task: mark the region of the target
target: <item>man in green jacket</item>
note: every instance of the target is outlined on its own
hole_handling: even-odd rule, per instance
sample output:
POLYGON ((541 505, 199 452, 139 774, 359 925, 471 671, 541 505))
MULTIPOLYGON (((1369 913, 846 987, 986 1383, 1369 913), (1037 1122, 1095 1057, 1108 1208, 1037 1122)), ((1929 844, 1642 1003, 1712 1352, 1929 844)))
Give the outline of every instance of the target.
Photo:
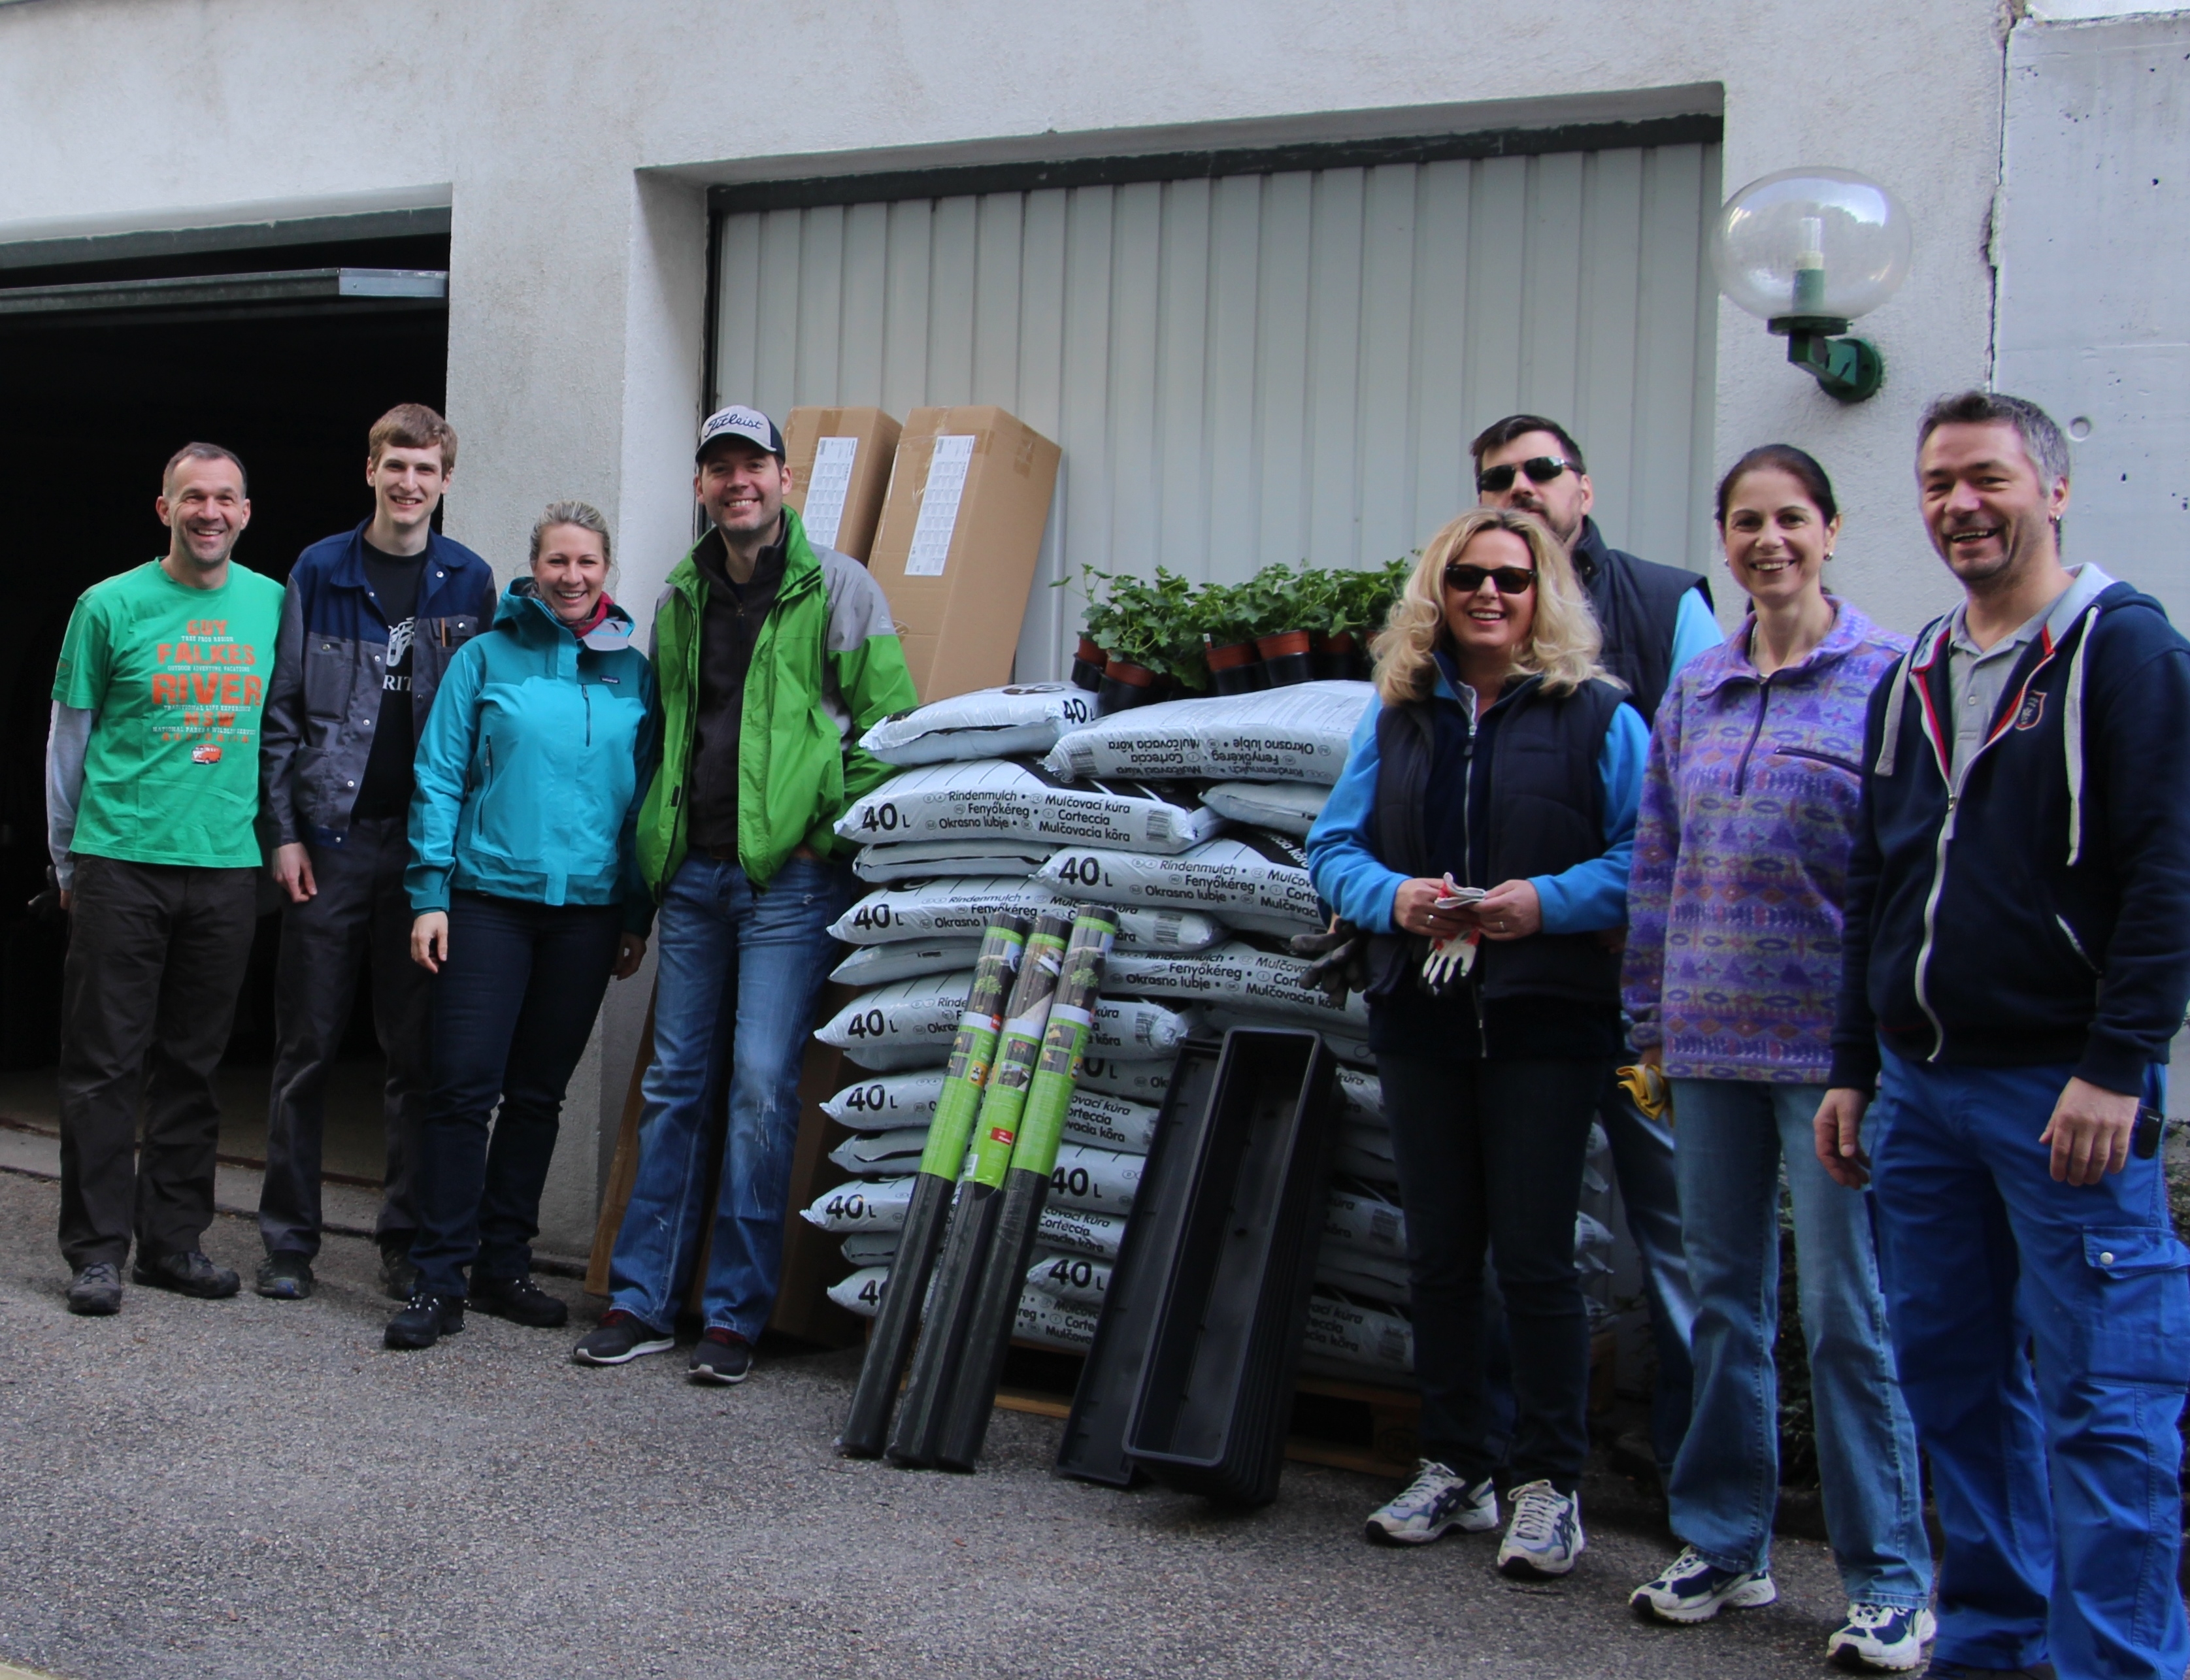
POLYGON ((741 1382, 777 1292, 802 1057, 817 995, 835 949, 826 930, 849 900, 851 883, 832 826, 847 806, 891 772, 856 745, 870 724, 917 703, 884 595, 859 562, 809 542, 797 514, 783 505, 792 483, 780 431, 763 413, 736 405, 710 416, 700 432, 694 490, 712 527, 672 571, 656 606, 652 652, 661 710, 661 758, 638 824, 639 866, 660 907, 654 1059, 644 1081, 639 1164, 611 1265, 612 1308, 574 1350, 578 1362, 609 1365, 671 1348, 680 1292, 712 1218, 712 1247, 704 1293, 705 1331, 689 1366, 695 1382, 741 1382), (702 1206, 712 1104, 728 1102, 720 1189, 712 1213, 702 1206))

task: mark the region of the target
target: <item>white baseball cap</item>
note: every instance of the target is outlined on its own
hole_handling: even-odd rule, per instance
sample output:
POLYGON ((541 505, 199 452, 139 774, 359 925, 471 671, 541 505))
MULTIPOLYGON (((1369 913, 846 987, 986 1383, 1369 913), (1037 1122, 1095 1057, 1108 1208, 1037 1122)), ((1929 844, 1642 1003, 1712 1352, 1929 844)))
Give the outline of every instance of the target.
POLYGON ((782 436, 772 420, 755 408, 734 404, 712 413, 701 427, 695 459, 703 457, 712 443, 727 436, 742 439, 780 460, 786 458, 782 436))

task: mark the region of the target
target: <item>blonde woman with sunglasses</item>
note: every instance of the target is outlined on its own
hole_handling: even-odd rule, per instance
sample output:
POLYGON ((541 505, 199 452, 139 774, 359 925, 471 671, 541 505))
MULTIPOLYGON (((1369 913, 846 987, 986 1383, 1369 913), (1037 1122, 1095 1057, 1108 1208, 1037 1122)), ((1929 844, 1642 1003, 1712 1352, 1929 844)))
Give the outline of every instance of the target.
POLYGON ((1521 1577, 1565 1575, 1585 1547, 1576 1490, 1587 1447, 1588 1320, 1573 1263, 1573 1234, 1591 1121, 1622 1045, 1618 945, 1648 738, 1647 726, 1599 663, 1599 632, 1566 550, 1531 514, 1478 508, 1439 530, 1376 643, 1377 697, 1354 735, 1349 762, 1308 842, 1316 888, 1343 917, 1371 934, 1370 1027, 1407 1217, 1423 1460, 1414 1484, 1368 1520, 1370 1539, 1411 1544, 1499 1525, 1491 1424, 1480 1358, 1485 1253, 1492 1258, 1510 1325, 1517 1415, 1510 1452, 1512 1512, 1498 1556, 1501 1570, 1521 1577))

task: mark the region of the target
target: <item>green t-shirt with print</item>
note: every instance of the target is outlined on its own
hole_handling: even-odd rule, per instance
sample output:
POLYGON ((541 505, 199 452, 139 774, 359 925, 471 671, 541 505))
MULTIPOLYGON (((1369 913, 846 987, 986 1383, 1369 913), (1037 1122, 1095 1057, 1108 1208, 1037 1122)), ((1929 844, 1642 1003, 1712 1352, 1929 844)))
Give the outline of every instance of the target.
POLYGON ((281 585, 231 562, 224 585, 210 591, 178 584, 156 559, 97 584, 80 596, 68 626, 51 695, 56 703, 98 713, 88 741, 71 852, 140 863, 206 867, 256 866, 264 860, 254 828, 258 806, 260 729, 266 684, 272 673, 283 593, 281 585))

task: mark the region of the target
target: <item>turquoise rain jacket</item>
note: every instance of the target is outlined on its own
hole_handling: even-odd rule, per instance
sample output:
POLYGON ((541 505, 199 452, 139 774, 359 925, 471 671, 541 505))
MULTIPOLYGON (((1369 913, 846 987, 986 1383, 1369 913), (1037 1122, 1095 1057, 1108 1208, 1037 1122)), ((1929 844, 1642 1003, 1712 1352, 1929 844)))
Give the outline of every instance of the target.
POLYGON ((638 813, 656 759, 658 728, 654 676, 645 656, 629 645, 634 626, 627 612, 611 604, 606 618, 582 639, 573 635, 536 596, 530 578, 519 578, 501 598, 491 630, 464 645, 449 664, 417 746, 406 886, 414 913, 447 910, 452 890, 547 905, 626 905, 625 926, 642 934, 650 927, 653 906, 638 874, 635 839, 638 813))

